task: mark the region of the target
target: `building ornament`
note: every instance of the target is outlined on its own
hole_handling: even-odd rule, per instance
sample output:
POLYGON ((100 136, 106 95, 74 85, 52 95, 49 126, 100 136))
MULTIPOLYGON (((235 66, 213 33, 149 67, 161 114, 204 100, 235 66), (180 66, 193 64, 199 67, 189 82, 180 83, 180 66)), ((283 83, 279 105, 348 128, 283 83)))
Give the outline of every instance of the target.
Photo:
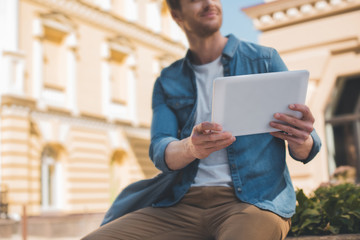
POLYGON ((249 17, 251 17, 256 28, 261 31, 265 31, 311 20, 341 13, 360 9, 360 0, 296 0, 298 1, 290 0, 283 0, 281 1, 275 1, 242 9, 249 17))
POLYGON ((49 13, 45 13, 39 14, 40 18, 41 18, 44 25, 58 30, 62 32, 67 33, 74 31, 77 28, 75 24, 70 18, 63 14, 58 12, 51 12, 49 13))
POLYGON ((68 16, 74 17, 98 26, 102 28, 106 28, 121 35, 152 46, 155 48, 160 48, 165 51, 172 52, 176 55, 184 55, 185 47, 181 43, 177 43, 159 34, 154 33, 144 27, 134 23, 128 22, 125 20, 115 16, 110 13, 91 6, 92 5, 85 4, 80 1, 70 0, 30 0, 32 1, 60 12, 68 16))
POLYGON ((109 39, 102 45, 102 57, 105 59, 110 59, 111 57, 111 50, 115 51, 122 54, 125 58, 126 57, 135 53, 135 46, 130 39, 127 38, 122 36, 117 36, 117 37, 109 39))
POLYGON ((149 127, 144 127, 140 129, 136 128, 130 124, 125 124, 121 122, 107 122, 106 119, 99 119, 95 117, 85 116, 72 116, 70 113, 53 111, 53 112, 37 110, 35 100, 31 99, 18 97, 18 96, 7 95, 2 97, 1 108, 1 115, 3 116, 16 113, 16 115, 20 115, 26 117, 30 116, 31 119, 35 122, 38 120, 49 120, 57 119, 61 122, 66 122, 73 126, 85 126, 90 128, 94 128, 102 130, 112 130, 127 129, 127 131, 137 132, 145 134, 147 136, 149 131, 149 127))

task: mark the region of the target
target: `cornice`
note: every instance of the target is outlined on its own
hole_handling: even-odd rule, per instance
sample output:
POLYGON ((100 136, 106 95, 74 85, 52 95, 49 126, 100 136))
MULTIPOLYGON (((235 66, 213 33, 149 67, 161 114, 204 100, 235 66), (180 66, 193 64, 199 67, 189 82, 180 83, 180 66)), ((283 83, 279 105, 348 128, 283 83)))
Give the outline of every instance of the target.
POLYGON ((36 105, 36 101, 33 99, 23 97, 15 95, 2 95, 1 98, 1 106, 10 106, 15 105, 31 109, 34 109, 36 105))
POLYGON ((90 23, 99 27, 107 29, 113 32, 117 35, 121 34, 121 35, 156 48, 167 51, 179 56, 184 55, 186 48, 181 44, 171 40, 167 37, 154 33, 150 30, 135 23, 129 22, 108 12, 95 7, 81 0, 28 0, 49 8, 54 11, 60 12, 74 18, 90 23))
POLYGON ((128 124, 120 122, 109 122, 105 119, 100 118, 92 116, 83 115, 79 116, 70 115, 65 113, 53 111, 49 112, 37 110, 32 110, 31 115, 32 119, 37 120, 47 120, 57 119, 63 123, 66 123, 72 126, 76 126, 87 127, 94 129, 107 130, 112 130, 123 129, 121 130, 130 129, 137 129, 137 131, 149 131, 149 128, 144 128, 132 126, 128 124))
POLYGON ((261 31, 266 31, 286 26, 334 15, 357 10, 360 10, 360 0, 280 0, 272 2, 266 3, 242 9, 249 17, 253 19, 253 22, 256 28, 261 31))
POLYGON ((64 109, 51 107, 46 110, 40 110, 36 108, 36 102, 34 99, 11 95, 2 95, 1 98, 1 108, 6 109, 20 110, 28 112, 31 114, 32 119, 37 120, 44 120, 48 119, 50 120, 57 119, 62 122, 77 126, 85 126, 90 128, 94 128, 104 130, 115 130, 120 128, 127 131, 133 132, 148 133, 151 127, 147 126, 135 126, 128 122, 124 122, 120 121, 112 122, 107 121, 104 117, 101 116, 83 113, 79 116, 73 115, 68 111, 64 109))

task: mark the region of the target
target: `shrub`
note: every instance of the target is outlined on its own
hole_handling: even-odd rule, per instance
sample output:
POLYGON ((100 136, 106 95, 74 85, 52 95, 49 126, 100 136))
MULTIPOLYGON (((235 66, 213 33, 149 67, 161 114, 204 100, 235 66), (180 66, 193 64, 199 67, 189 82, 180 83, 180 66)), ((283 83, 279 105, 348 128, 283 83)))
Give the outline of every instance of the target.
POLYGON ((292 226, 289 235, 299 236, 300 235, 322 235, 335 234, 356 233, 360 233, 360 187, 350 183, 340 184, 342 185, 323 187, 318 188, 309 198, 304 194, 303 190, 299 190, 296 192, 297 204, 296 212, 292 219, 292 226))

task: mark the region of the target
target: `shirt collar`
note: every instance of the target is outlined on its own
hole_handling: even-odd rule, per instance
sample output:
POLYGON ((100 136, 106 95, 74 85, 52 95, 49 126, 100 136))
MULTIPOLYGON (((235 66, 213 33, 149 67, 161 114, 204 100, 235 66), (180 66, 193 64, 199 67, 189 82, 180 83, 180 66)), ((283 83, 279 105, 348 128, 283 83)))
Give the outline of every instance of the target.
POLYGON ((230 58, 233 58, 235 54, 239 44, 239 40, 232 34, 231 34, 227 36, 228 40, 228 41, 223 50, 222 54, 230 58))

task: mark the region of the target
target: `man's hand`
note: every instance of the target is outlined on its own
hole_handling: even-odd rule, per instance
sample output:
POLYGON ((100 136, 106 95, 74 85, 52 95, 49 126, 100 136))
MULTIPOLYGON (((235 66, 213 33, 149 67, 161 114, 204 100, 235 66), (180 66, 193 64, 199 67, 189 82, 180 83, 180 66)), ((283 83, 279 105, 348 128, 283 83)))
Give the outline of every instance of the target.
POLYGON ((222 126, 216 123, 204 122, 194 126, 193 130, 186 147, 191 155, 195 158, 202 159, 208 156, 213 152, 217 151, 226 147, 232 144, 236 139, 230 132, 222 132, 222 126))
POLYGON ((169 144, 168 145, 165 151, 165 160, 168 167, 173 170, 178 170, 183 168, 196 159, 202 159, 208 156, 213 152, 217 151, 226 147, 232 144, 235 140, 237 139, 228 132, 222 132, 222 128, 219 124, 207 122, 204 122, 197 125, 193 128, 191 136, 180 141, 174 141, 169 144))
POLYGON ((284 114, 278 113, 274 114, 274 117, 278 120, 285 122, 286 124, 281 123, 272 121, 270 124, 271 127, 281 130, 280 132, 272 132, 271 135, 282 139, 287 141, 291 152, 295 158, 303 160, 307 158, 312 148, 313 144, 313 140, 310 134, 314 129, 313 125, 315 120, 310 110, 307 106, 300 104, 292 104, 288 107, 294 111, 298 111, 302 113, 303 117, 300 119, 284 114))

